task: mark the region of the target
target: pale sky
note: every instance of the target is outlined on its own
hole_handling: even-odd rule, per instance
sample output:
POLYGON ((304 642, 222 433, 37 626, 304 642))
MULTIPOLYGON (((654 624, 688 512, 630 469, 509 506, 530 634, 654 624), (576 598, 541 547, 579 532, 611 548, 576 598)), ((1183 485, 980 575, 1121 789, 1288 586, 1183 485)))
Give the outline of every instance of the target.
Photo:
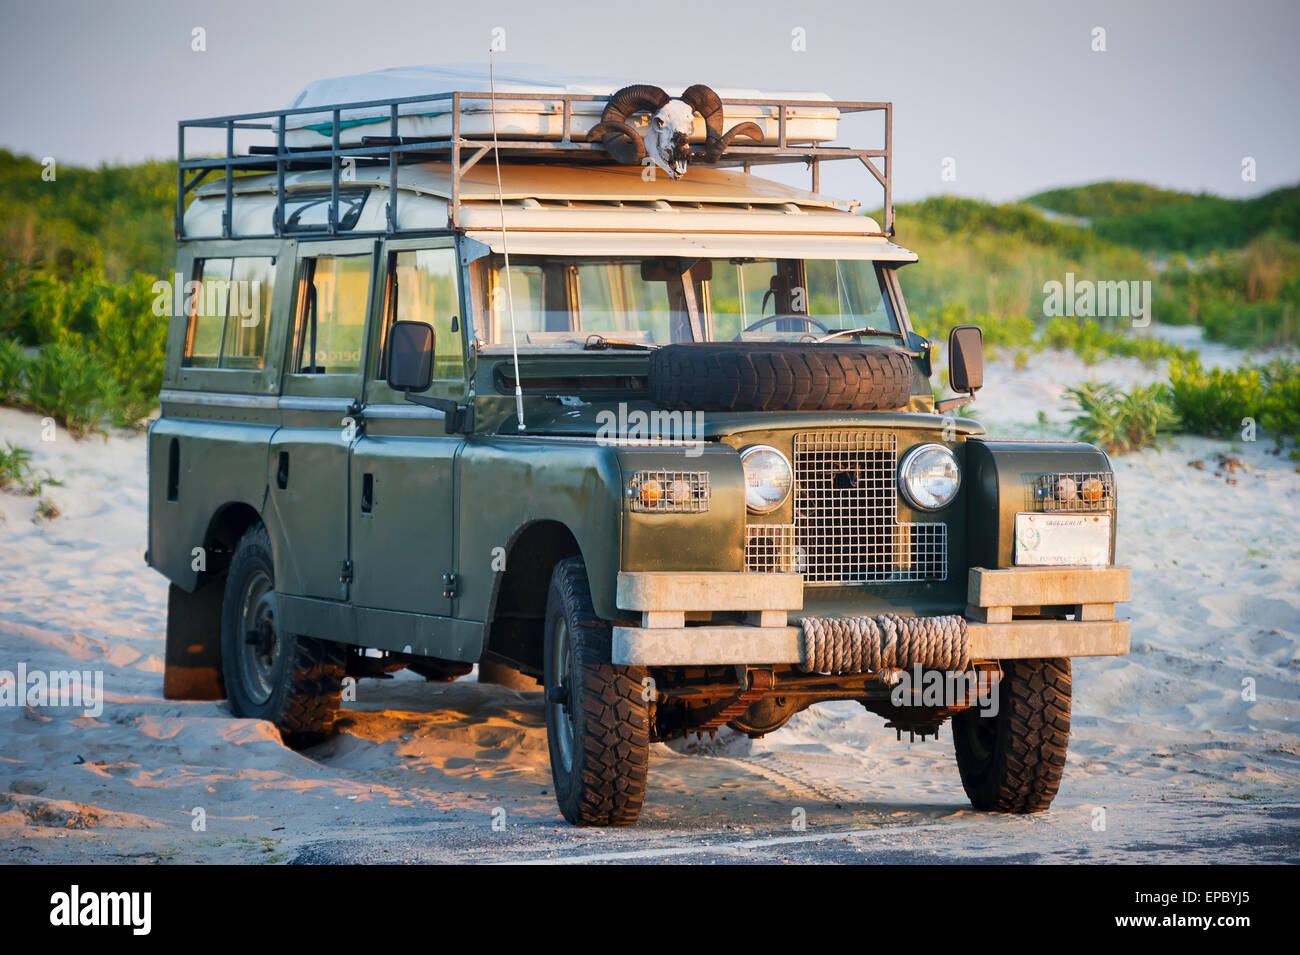
MULTIPOLYGON (((1248 196, 1300 181, 1300 53, 1300 4, 1291 0, 1070 2, 935 0, 928 2, 657 0, 443 2, 439 0, 42 0, 0 0, 0 148, 82 164, 174 156, 177 119, 282 107, 310 80, 397 66, 485 61, 493 27, 505 27, 507 48, 497 69, 533 63, 557 75, 596 75, 627 83, 703 82, 713 86, 822 91, 843 99, 889 100, 895 104, 896 200, 904 201, 945 191, 1003 201, 1052 187, 1108 179, 1133 179, 1185 190, 1248 196), (191 30, 206 29, 206 53, 191 50, 191 30), (1242 181, 1242 158, 1254 157, 1258 181, 1242 181), (1091 50, 1096 27, 1105 29, 1105 53, 1091 50), (944 159, 955 159, 956 181, 941 179, 944 159), (796 27, 806 34, 806 52, 791 49, 796 27)), ((846 181, 827 172, 824 191, 857 196, 858 177, 846 181)))

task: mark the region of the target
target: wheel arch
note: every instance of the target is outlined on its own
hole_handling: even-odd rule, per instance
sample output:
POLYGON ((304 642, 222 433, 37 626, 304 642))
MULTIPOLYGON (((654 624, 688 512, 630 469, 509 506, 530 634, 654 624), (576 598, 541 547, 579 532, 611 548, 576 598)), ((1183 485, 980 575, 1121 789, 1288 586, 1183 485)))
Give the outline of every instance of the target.
POLYGON ((207 551, 208 562, 206 576, 223 576, 236 547, 243 536, 253 525, 265 523, 260 512, 245 501, 229 501, 218 507, 210 519, 204 535, 204 546, 207 551))
POLYGON ((584 555, 578 538, 564 522, 551 519, 539 519, 520 526, 506 547, 504 568, 497 573, 489 612, 483 659, 506 662, 531 675, 541 676, 543 627, 548 592, 554 567, 565 558, 584 555))

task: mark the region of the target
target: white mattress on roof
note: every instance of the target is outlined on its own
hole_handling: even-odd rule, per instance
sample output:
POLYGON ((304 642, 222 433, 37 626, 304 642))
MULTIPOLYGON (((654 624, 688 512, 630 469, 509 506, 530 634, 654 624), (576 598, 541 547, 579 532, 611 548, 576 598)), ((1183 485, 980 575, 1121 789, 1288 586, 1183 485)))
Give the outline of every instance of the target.
MULTIPOLYGON (((344 103, 388 100, 454 91, 489 92, 488 68, 458 65, 405 67, 315 81, 302 89, 287 108, 330 107, 344 103)), ((563 106, 559 100, 510 100, 510 92, 571 94, 605 96, 640 79, 618 82, 606 79, 579 77, 562 81, 541 67, 498 67, 495 78, 497 136, 506 139, 526 138, 559 139, 563 129, 563 106)), ((452 134, 451 100, 400 104, 398 133, 407 137, 447 138, 452 134)), ((825 142, 834 139, 838 125, 839 111, 830 107, 791 107, 787 112, 787 141, 793 143, 825 142)), ((365 136, 387 136, 390 132, 390 106, 345 110, 340 117, 340 143, 357 146, 365 136)), ((329 110, 291 115, 286 120, 286 144, 292 147, 325 145, 332 136, 333 114, 329 110)), ((756 122, 764 129, 766 143, 776 144, 779 133, 778 111, 772 107, 751 106, 726 109, 725 126, 748 120, 756 122)), ((491 101, 484 99, 462 101, 461 134, 467 137, 490 137, 492 133, 491 101)), ((825 93, 793 93, 717 87, 715 91, 724 99, 831 100, 825 93)), ((598 120, 605 104, 599 102, 574 103, 570 133, 579 141, 598 120)), ((679 95, 688 84, 663 86, 670 95, 679 95)), ((697 118, 694 138, 704 139, 704 123, 697 118)))

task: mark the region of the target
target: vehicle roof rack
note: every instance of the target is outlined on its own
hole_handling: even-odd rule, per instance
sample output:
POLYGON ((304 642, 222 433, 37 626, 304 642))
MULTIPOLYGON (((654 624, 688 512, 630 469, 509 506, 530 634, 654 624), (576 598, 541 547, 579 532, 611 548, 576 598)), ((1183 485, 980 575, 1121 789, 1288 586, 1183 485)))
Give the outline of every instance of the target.
MULTIPOLYGON (((175 230, 177 241, 198 237, 185 235, 184 216, 187 197, 210 175, 219 171, 224 177, 224 207, 221 238, 232 238, 232 204, 239 173, 275 173, 277 201, 273 237, 285 234, 285 173, 304 170, 330 170, 330 206, 325 234, 396 236, 429 231, 397 227, 398 166, 408 163, 440 161, 450 164, 449 228, 458 228, 462 177, 495 148, 490 137, 461 135, 466 104, 494 100, 491 92, 458 90, 426 95, 282 109, 179 121, 175 230), (360 232, 339 229, 340 170, 346 158, 358 165, 388 165, 389 194, 385 230, 360 232), (301 147, 286 144, 286 128, 293 117, 305 118, 304 113, 330 117, 328 145, 301 147), (401 135, 401 120, 412 115, 411 104, 426 104, 439 115, 450 114, 450 135, 423 137, 401 135), (186 156, 187 132, 204 129, 225 131, 224 156, 186 156), (362 136, 359 145, 342 143, 341 130, 358 124, 357 112, 368 113, 364 122, 373 123, 377 110, 387 110, 387 135, 362 136), (235 153, 236 131, 269 140, 249 145, 245 155, 235 153)), ((759 165, 803 163, 810 167, 812 192, 819 192, 821 162, 837 160, 859 160, 883 191, 883 234, 894 235, 892 192, 892 102, 737 98, 722 98, 725 107, 762 107, 777 111, 777 135, 775 144, 731 144, 722 158, 709 166, 750 168, 759 165), (864 149, 821 145, 817 142, 792 142, 787 134, 793 111, 809 109, 837 110, 840 114, 883 113, 883 141, 880 148, 864 149)), ((573 138, 575 104, 608 102, 609 96, 562 92, 510 92, 496 93, 496 100, 511 103, 534 101, 561 104, 561 129, 558 137, 520 136, 499 140, 495 147, 500 158, 518 161, 614 164, 602 144, 573 138)))

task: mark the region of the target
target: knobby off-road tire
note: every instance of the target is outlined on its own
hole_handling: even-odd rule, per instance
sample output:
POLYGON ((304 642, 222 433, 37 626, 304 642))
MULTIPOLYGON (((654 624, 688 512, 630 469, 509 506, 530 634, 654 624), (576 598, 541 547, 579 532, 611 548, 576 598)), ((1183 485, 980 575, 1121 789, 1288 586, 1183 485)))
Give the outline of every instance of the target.
POLYGON ((545 620, 544 675, 548 745, 557 800, 564 818, 578 826, 630 825, 637 821, 646 789, 650 745, 649 704, 642 698, 646 668, 611 665, 611 627, 593 609, 585 565, 581 558, 569 558, 558 563, 551 578, 545 620))
POLYGON ((1046 811, 1057 793, 1065 765, 1070 728, 1071 668, 1069 659, 1004 661, 999 690, 999 710, 995 717, 980 717, 978 709, 966 710, 953 718, 953 736, 959 770, 965 791, 975 809, 992 812, 1027 813, 1046 811))
POLYGON ((893 346, 868 346, 845 344, 724 342, 720 343, 678 343, 659 348, 650 356, 649 385, 652 399, 665 408, 710 411, 869 411, 897 409, 908 405, 913 379, 912 361, 906 352, 893 346))
POLYGON ((279 622, 274 587, 274 564, 269 536, 264 526, 250 527, 238 544, 229 567, 222 609, 222 665, 229 702, 236 717, 267 719, 276 725, 288 746, 301 747, 319 742, 331 734, 340 702, 346 662, 345 649, 340 645, 283 632, 279 622), (250 630, 260 635, 256 644, 250 642, 250 630))

